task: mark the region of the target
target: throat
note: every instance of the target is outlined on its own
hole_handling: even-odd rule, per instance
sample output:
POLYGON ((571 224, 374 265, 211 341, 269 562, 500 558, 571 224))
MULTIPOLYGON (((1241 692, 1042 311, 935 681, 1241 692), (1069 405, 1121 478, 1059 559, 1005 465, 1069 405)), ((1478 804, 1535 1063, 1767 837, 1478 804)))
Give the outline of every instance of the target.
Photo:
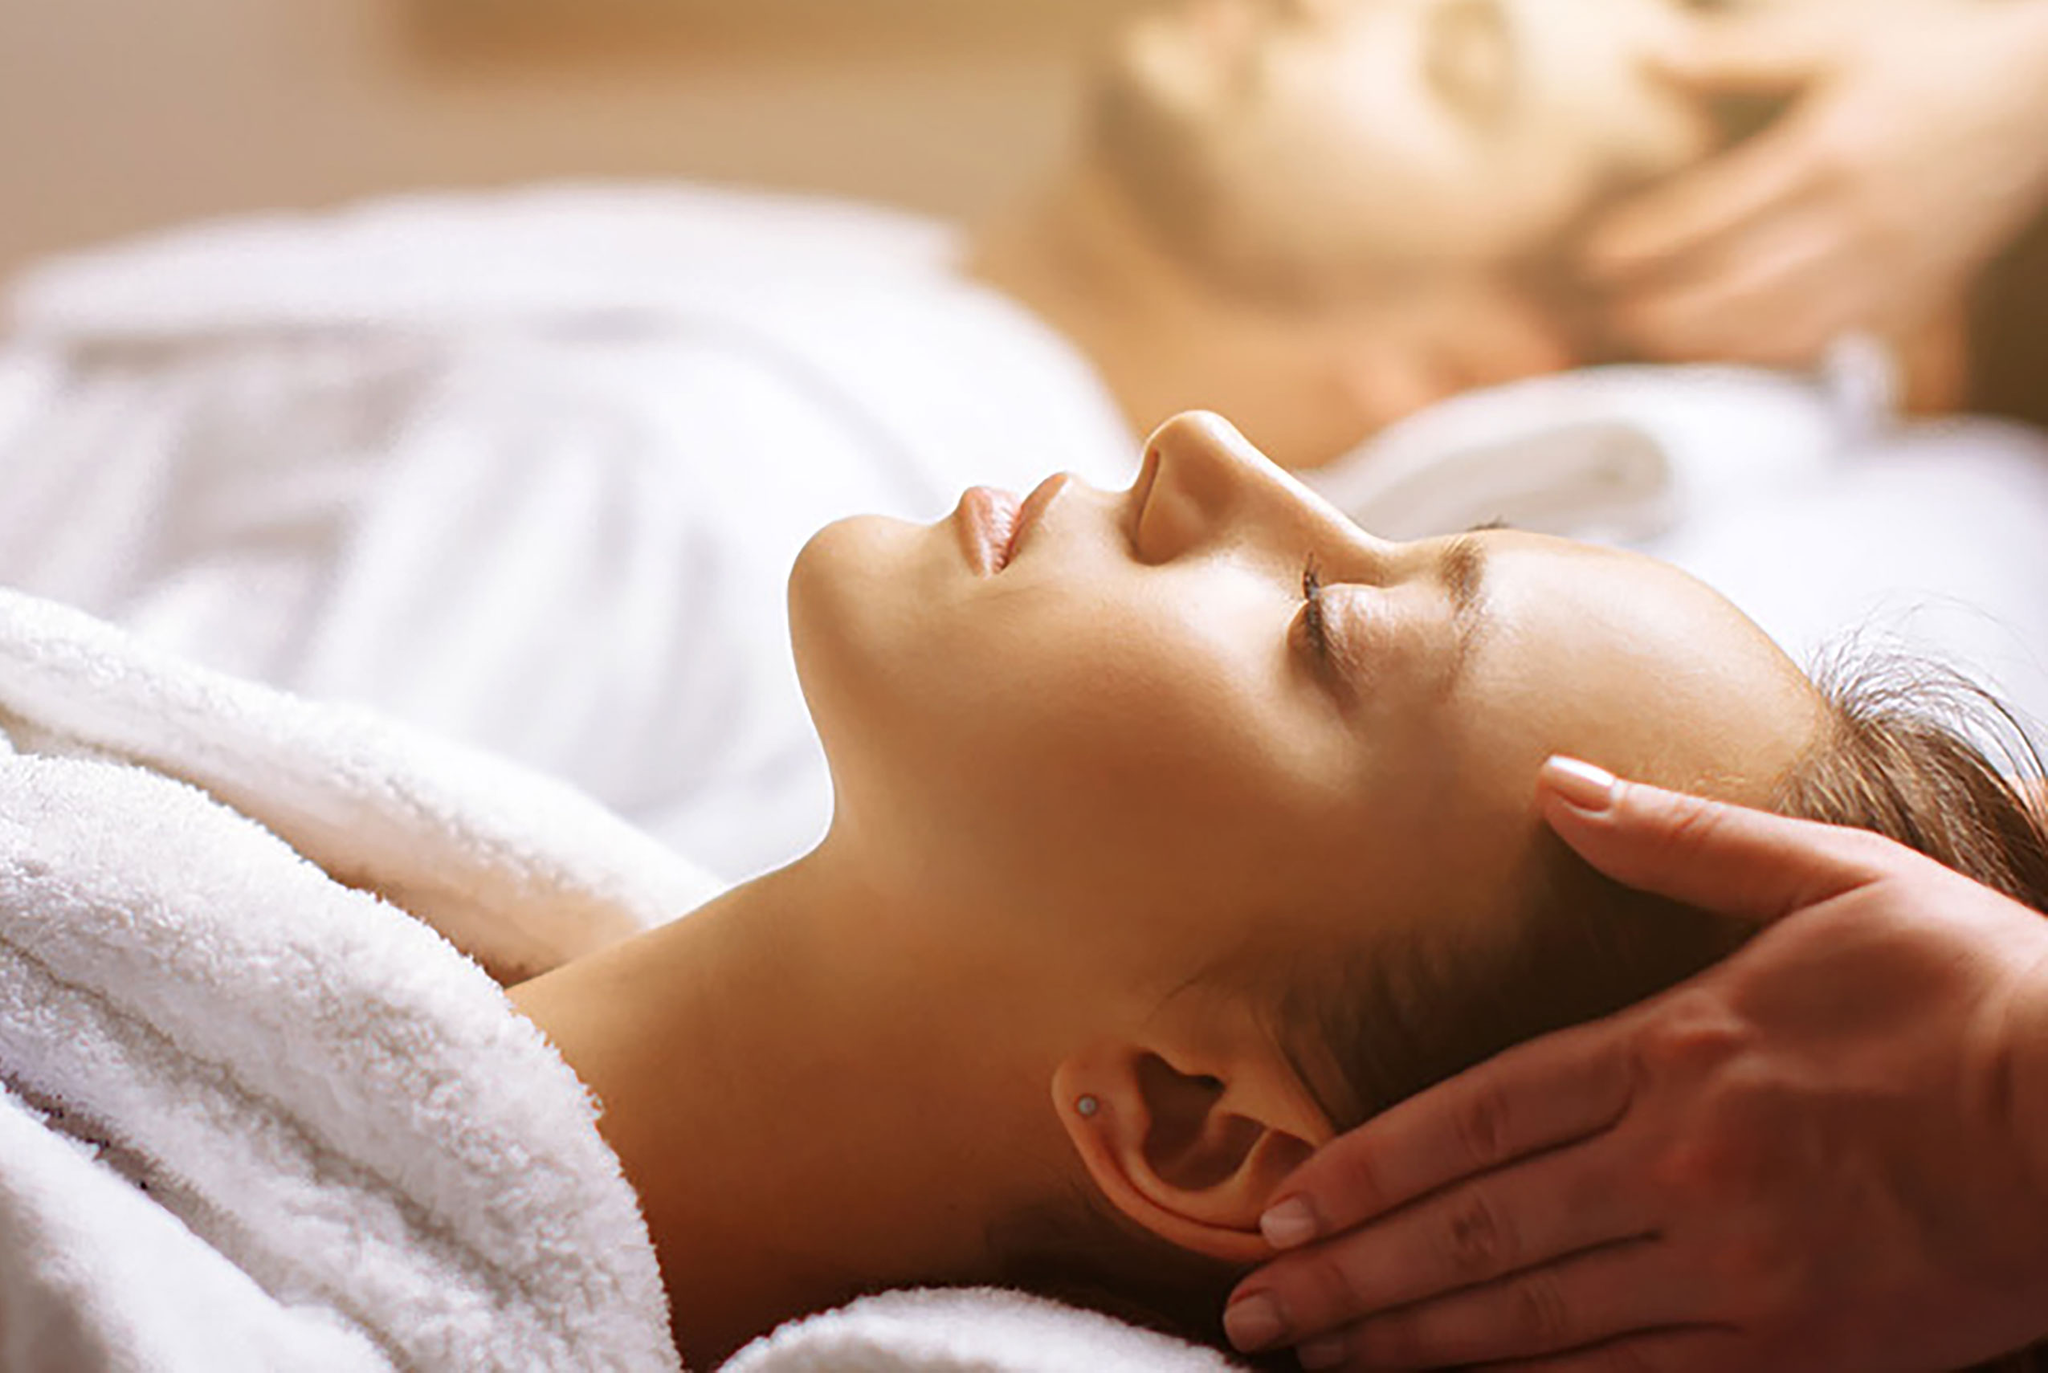
POLYGON ((711 1367, 780 1323, 889 1287, 986 1281, 985 1224, 1014 1205, 1023 1178, 1017 1141, 1032 1135, 1014 1090, 993 1090, 976 1027, 959 1019, 960 998, 918 986, 941 969, 890 955, 887 937, 808 861, 732 892, 694 915, 515 988, 513 1002, 541 1028, 601 1104, 599 1127, 638 1195, 668 1291, 676 1345, 690 1367, 711 1367))

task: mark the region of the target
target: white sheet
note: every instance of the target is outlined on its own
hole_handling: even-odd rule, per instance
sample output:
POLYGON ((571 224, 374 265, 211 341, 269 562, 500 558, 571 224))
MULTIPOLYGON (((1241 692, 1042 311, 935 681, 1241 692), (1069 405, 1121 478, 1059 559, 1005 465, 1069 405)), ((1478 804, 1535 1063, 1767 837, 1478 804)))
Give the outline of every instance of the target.
POLYGON ((800 544, 830 519, 874 511, 936 519, 971 479, 1026 488, 1060 465, 1112 486, 1134 466, 1134 445, 1089 369, 1030 315, 952 272, 949 233, 924 222, 819 203, 714 192, 565 192, 411 202, 325 219, 231 224, 49 266, 16 292, 17 343, 57 366, 31 416, 0 444, 0 581, 80 606, 212 665, 321 698, 361 702, 564 776, 731 879, 774 867, 816 840, 830 811, 827 782, 789 662, 783 586, 800 544))

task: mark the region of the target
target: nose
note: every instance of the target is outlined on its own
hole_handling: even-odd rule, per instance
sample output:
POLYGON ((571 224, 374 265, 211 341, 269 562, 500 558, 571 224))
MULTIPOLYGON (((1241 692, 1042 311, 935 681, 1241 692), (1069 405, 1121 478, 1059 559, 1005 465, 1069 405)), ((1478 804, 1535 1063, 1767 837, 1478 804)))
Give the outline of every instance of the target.
POLYGON ((1205 412, 1189 412, 1168 421, 1152 436, 1137 489, 1135 541, 1140 558, 1148 562, 1167 562, 1213 544, 1284 544, 1297 556, 1306 537, 1311 548, 1325 547, 1330 540, 1362 540, 1361 531, 1265 456, 1225 419, 1205 412))

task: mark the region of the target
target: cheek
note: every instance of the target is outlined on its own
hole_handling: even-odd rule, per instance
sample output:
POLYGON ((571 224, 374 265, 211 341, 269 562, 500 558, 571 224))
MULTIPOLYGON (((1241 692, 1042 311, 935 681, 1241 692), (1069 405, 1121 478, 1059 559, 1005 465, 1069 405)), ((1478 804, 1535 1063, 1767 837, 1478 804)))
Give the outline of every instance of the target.
POLYGON ((1045 899, 1123 905, 1193 902, 1215 887, 1244 892, 1284 843, 1294 818, 1318 803, 1317 780, 1297 760, 1334 772, 1334 760, 1302 745, 1299 705, 1276 670, 1279 621, 1271 595, 1226 609, 1215 590, 1207 599, 1178 595, 1173 605, 1207 605, 1199 621, 1148 603, 1084 596, 1019 596, 1015 605, 993 604, 956 646, 956 691, 933 696, 926 707, 930 745, 915 762, 916 807, 948 830, 951 853, 1045 899))
POLYGON ((1280 579, 1220 563, 1176 574, 1068 564, 1036 581, 1020 566, 995 585, 942 577, 916 583, 916 559, 890 561, 857 529, 832 536, 807 553, 793 595, 807 687, 834 772, 842 840, 859 843, 893 880, 980 910, 991 919, 1129 924, 1132 938, 1156 938, 1169 928, 1201 940, 1213 922, 1273 906, 1305 906, 1308 887, 1328 881, 1331 854, 1349 852, 1360 744, 1340 718, 1314 705, 1314 683, 1288 664, 1284 633, 1295 604, 1280 579))
POLYGON ((1051 616, 1021 606, 1018 614, 991 613, 974 643, 962 645, 961 670, 973 687, 961 697, 957 720, 964 752, 988 765, 998 801, 1013 808, 1028 802, 1048 811, 1115 812, 1132 824, 1158 812, 1191 813, 1255 782, 1258 738, 1274 729, 1265 655, 1241 647, 1203 642, 1212 635, 1134 612, 1129 605, 1080 601, 1051 616))

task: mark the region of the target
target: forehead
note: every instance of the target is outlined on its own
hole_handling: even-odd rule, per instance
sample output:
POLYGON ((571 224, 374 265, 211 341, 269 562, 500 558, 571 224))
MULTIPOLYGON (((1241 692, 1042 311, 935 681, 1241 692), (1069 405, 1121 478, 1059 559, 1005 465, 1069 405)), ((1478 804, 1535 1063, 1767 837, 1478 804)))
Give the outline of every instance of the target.
MULTIPOLYGON (((1325 869, 1328 901, 1311 914, 1309 939, 1355 939, 1360 908, 1373 909, 1372 927, 1407 928, 1419 920, 1450 938, 1487 937, 1512 903, 1543 828, 1535 806, 1535 779, 1546 756, 1566 752, 1634 778, 1753 804, 1762 803, 1807 745, 1820 719, 1818 694, 1779 648, 1722 597, 1674 568, 1637 556, 1521 534, 1475 535, 1486 556, 1476 632, 1452 692, 1370 726, 1360 812, 1345 814, 1348 848, 1325 869)), ((1407 546, 1417 564, 1440 557, 1441 540, 1407 546)))
POLYGON ((1739 799, 1758 799, 1804 750, 1820 720, 1820 697, 1802 672, 1764 632, 1719 594, 1675 568, 1638 555, 1535 536, 1503 533, 1488 536, 1484 624, 1461 690, 1491 745, 1535 762, 1550 751, 1571 752, 1644 780, 1700 788, 1739 799))

